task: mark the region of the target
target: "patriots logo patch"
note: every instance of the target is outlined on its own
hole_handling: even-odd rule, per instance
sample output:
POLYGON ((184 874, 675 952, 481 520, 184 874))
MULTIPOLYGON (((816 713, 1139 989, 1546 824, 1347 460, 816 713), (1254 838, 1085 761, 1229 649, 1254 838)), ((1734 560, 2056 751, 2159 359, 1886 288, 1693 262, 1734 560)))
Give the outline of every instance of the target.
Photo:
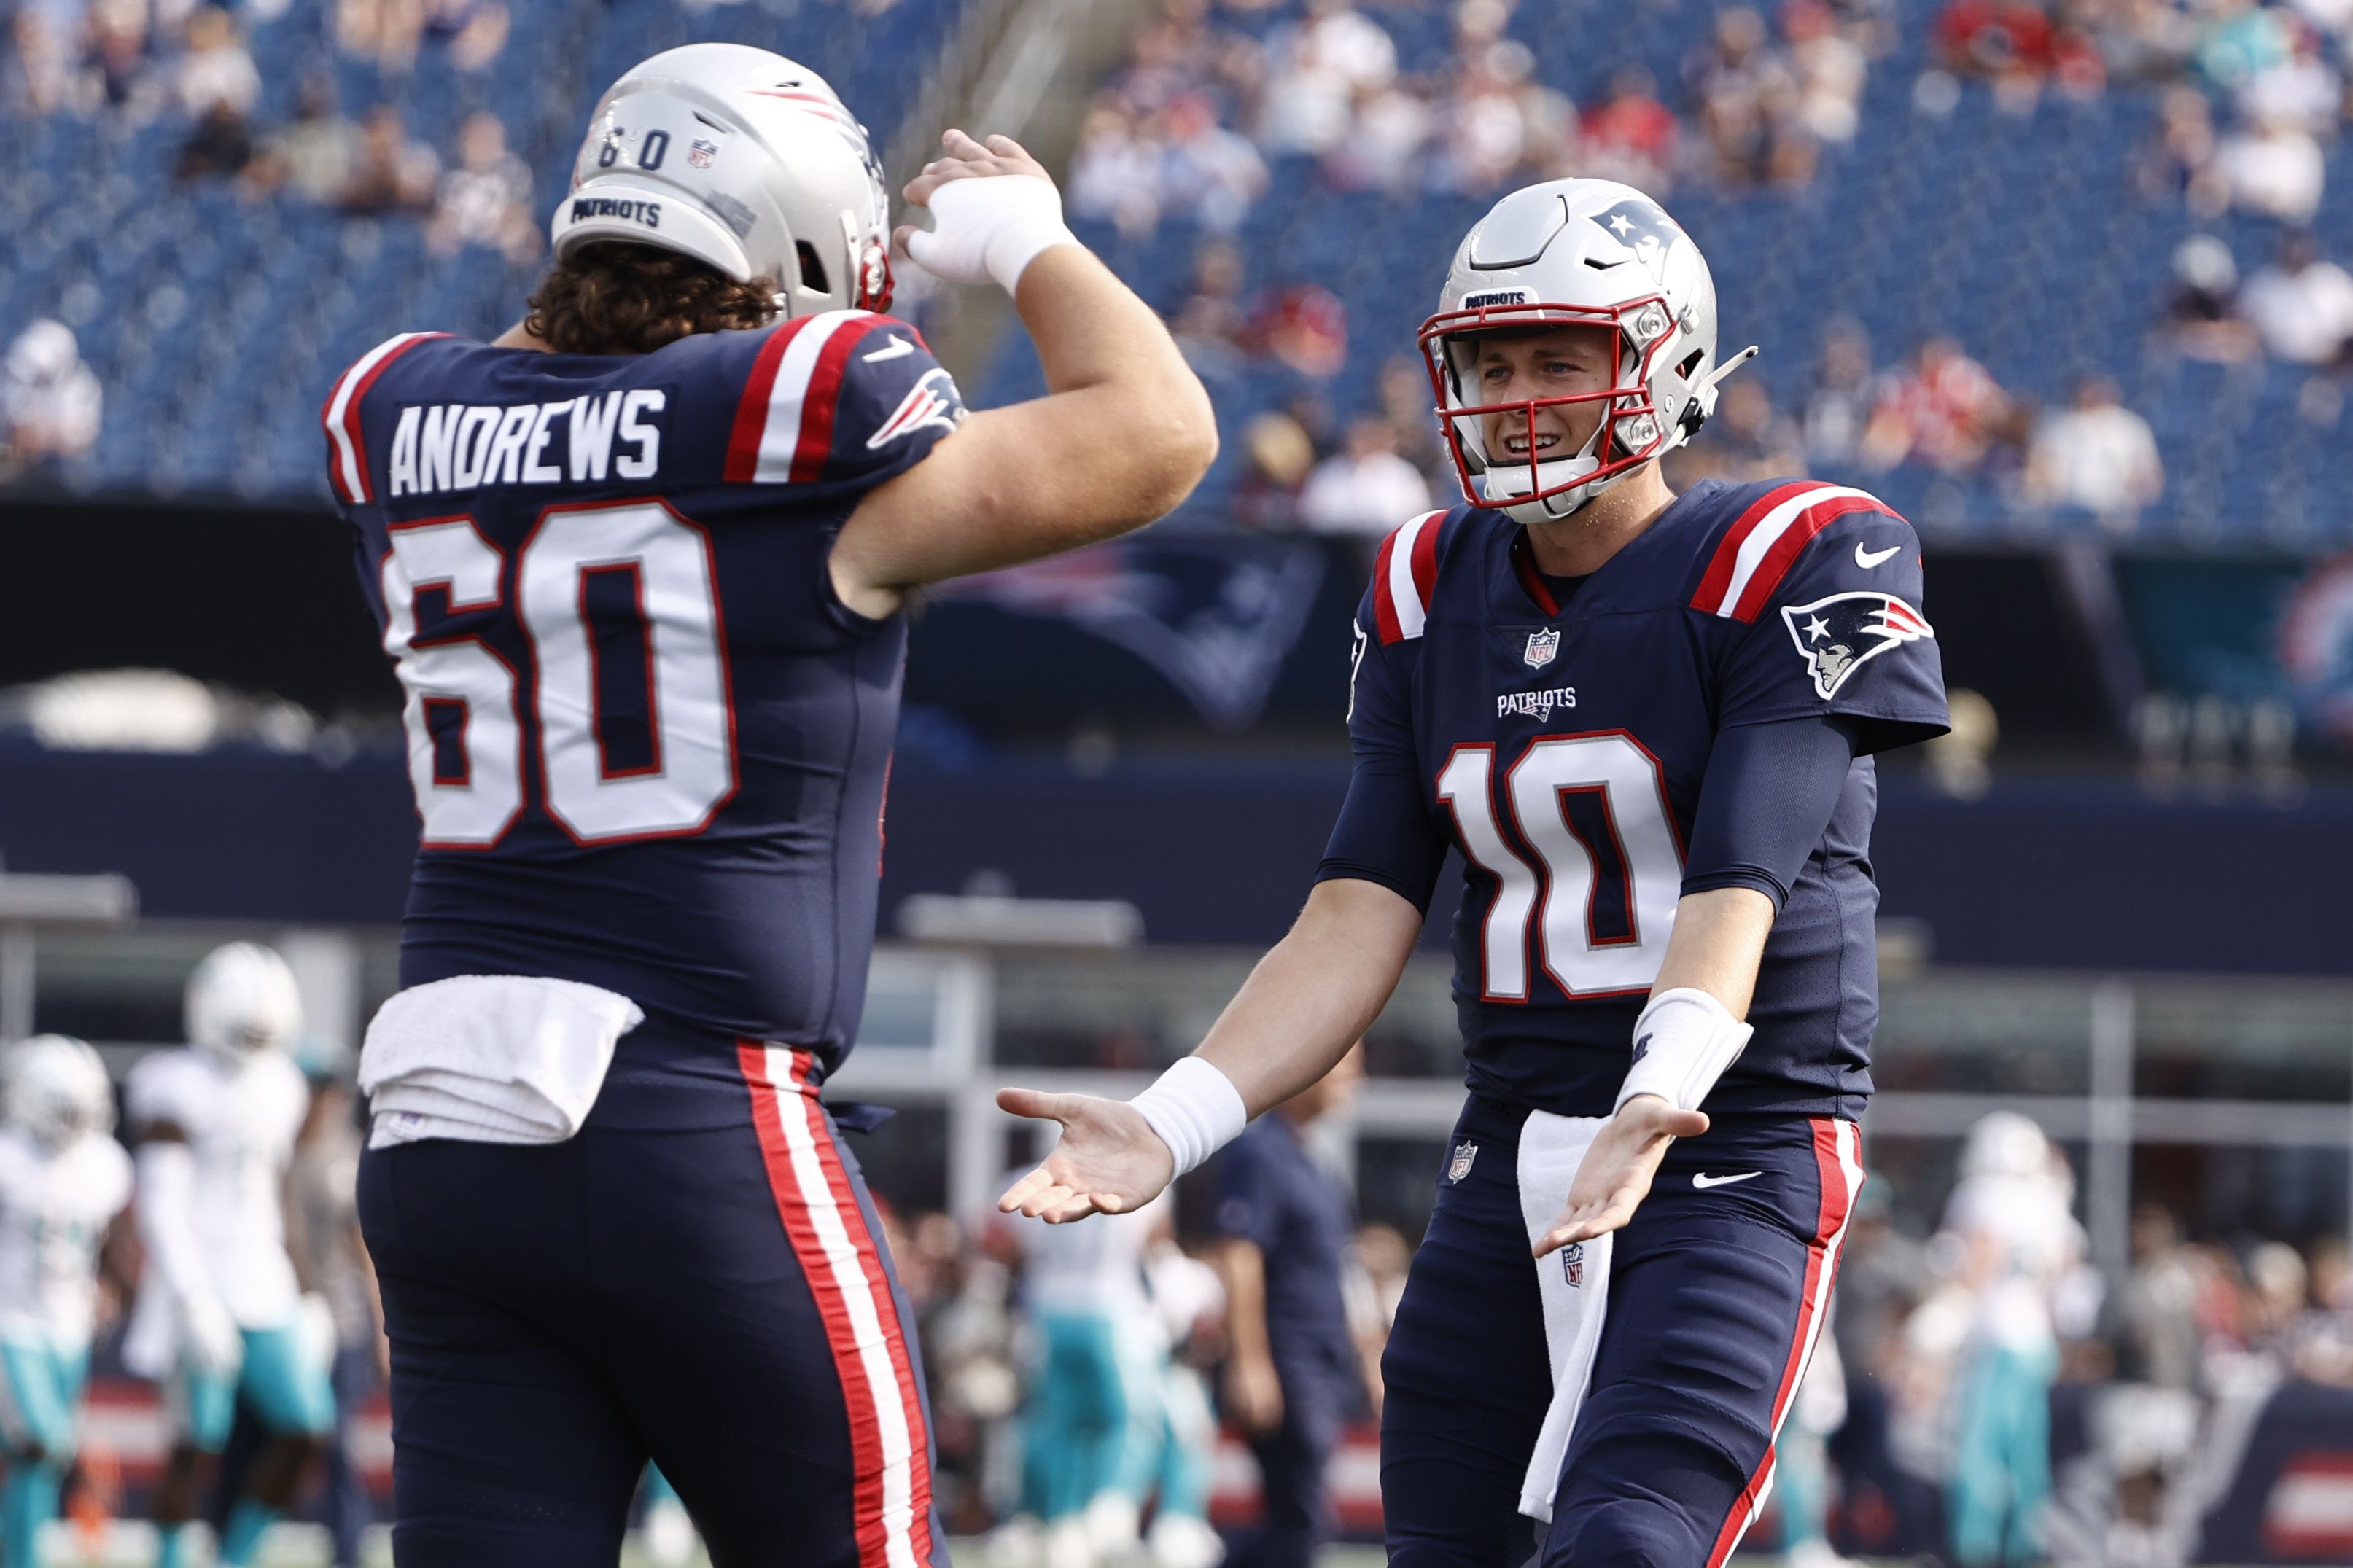
POLYGON ((1782 607, 1781 614, 1820 698, 1831 700, 1863 663, 1899 645, 1934 637, 1933 629, 1917 610, 1891 594, 1849 591, 1804 605, 1782 607))
POLYGON ((1666 253, 1683 231, 1657 205, 1646 199, 1630 197, 1595 216, 1590 220, 1634 254, 1655 277, 1662 271, 1666 253))
POLYGON ((929 371, 912 387, 893 412, 865 443, 868 450, 876 450, 921 428, 931 427, 952 433, 965 413, 947 372, 941 367, 929 371))

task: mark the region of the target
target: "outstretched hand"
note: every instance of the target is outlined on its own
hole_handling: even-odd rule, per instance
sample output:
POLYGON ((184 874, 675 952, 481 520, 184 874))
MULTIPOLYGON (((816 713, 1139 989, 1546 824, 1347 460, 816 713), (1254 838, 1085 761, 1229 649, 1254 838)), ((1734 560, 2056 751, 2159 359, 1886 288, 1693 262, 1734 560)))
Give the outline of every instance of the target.
POLYGON ((1060 1122, 1062 1131, 1055 1147, 1040 1165, 1015 1183, 998 1201, 997 1209, 1060 1224, 1098 1214, 1129 1213, 1154 1199, 1174 1178, 1174 1159, 1167 1146, 1129 1102, 1080 1094, 1055 1094, 1008 1088, 997 1094, 997 1106, 1012 1114, 1060 1122))
POLYGON ((1571 1243, 1582 1241, 1624 1226, 1650 1190, 1659 1164, 1673 1138, 1703 1134, 1711 1123, 1704 1112, 1677 1110, 1655 1095, 1641 1094, 1630 1099, 1599 1133, 1579 1163, 1563 1212, 1533 1249, 1539 1258, 1571 1243))

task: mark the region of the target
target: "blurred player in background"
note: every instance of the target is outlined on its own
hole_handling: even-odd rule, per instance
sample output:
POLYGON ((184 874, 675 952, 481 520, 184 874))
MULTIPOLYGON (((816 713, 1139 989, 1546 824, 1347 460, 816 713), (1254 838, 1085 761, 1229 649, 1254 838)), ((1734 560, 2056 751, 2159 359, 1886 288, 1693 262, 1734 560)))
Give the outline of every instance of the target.
POLYGON ((361 1149, 347 1056, 338 1060, 311 1041, 297 1058, 304 1072, 311 1096, 287 1184, 288 1248, 299 1282, 325 1304, 333 1324, 332 1383, 338 1419, 325 1455, 325 1512, 336 1568, 355 1568, 373 1510, 354 1446, 356 1418, 363 1403, 381 1384, 385 1350, 373 1271, 359 1228, 356 1207, 356 1175, 361 1149))
POLYGON ((418 331, 391 337, 343 374, 324 409, 331 479, 400 679, 421 835, 396 994, 370 1024, 361 1068, 375 1115, 360 1200, 392 1340, 396 1559, 406 1564, 610 1568, 648 1458, 674 1484, 719 1567, 797 1563, 902 1568, 944 1562, 916 1340, 858 1168, 818 1091, 856 1038, 874 926, 884 797, 913 589, 1112 537, 1169 510, 1204 474, 1216 447, 1208 400, 1154 312, 1071 237, 1053 184, 1016 143, 955 133, 905 193, 937 226, 905 237, 912 258, 943 279, 1005 288, 1039 349, 1050 396, 972 415, 914 329, 892 317, 888 201, 863 128, 818 75, 769 52, 715 43, 670 50, 628 71, 597 103, 553 226, 554 258, 522 322, 491 343, 418 331))
POLYGON ((2005 1111, 1989 1114, 1972 1128, 1964 1146, 1959 1181, 1947 1200, 1943 1238, 1959 1258, 1956 1283, 1970 1305, 1968 1325, 1951 1386, 1955 1446, 1947 1507, 1952 1557, 1966 1568, 2013 1568, 2042 1560, 2043 1517, 2051 1493, 2049 1403, 2061 1356, 2053 1305, 2084 1251, 2084 1235, 2072 1212, 2072 1178, 2041 1127, 2023 1115, 2005 1111))
POLYGON ((187 1557, 203 1458, 221 1454, 241 1401, 269 1434, 244 1476, 217 1548, 219 1562, 249 1563, 266 1530, 290 1504, 306 1465, 334 1428, 332 1326, 304 1303, 287 1247, 282 1191, 309 1102, 309 1088, 289 1052, 301 1026, 301 1000, 291 971, 274 950, 239 942, 213 951, 193 972, 185 990, 188 1047, 144 1057, 130 1073, 124 1097, 136 1150, 136 1217, 147 1260, 123 1359, 132 1371, 161 1383, 174 1440, 154 1506, 162 1568, 179 1568, 187 1557))
POLYGON ((1333 1529, 1325 1475, 1344 1424, 1365 1403, 1355 1332, 1345 1298, 1355 1225, 1354 1200, 1344 1182, 1316 1162, 1304 1139, 1313 1123, 1348 1104, 1362 1076, 1362 1051, 1352 1050, 1330 1072, 1251 1126, 1227 1149, 1220 1163, 1215 1227, 1222 1237, 1218 1255, 1227 1290, 1229 1352, 1224 1375, 1224 1409, 1250 1442, 1261 1476, 1262 1516, 1258 1528, 1236 1542, 1229 1561, 1252 1568, 1307 1568, 1333 1529))
POLYGON ((1383 1500, 1392 1568, 1519 1563, 1530 1517, 1549 1521, 1542 1562, 1718 1568, 1751 1524, 1772 1478, 1772 1443, 1813 1348, 1861 1171, 1858 1135, 1877 1005, 1869 834, 1877 802, 1873 754, 1947 729, 1941 674, 1912 529, 1866 493, 1802 481, 1667 489, 1657 461, 1705 424, 1721 377, 1714 282, 1694 242, 1641 191, 1600 180, 1564 180, 1508 195, 1465 237, 1420 342, 1467 504, 1410 520, 1383 542, 1356 628, 1350 716, 1356 770, 1316 885, 1291 934, 1265 958, 1198 1050, 1131 1103, 1007 1089, 1006 1109, 1063 1122, 1058 1149, 1000 1202, 1058 1221, 1133 1206, 1330 1068, 1378 1015, 1407 963, 1450 847, 1467 862, 1454 977, 1471 1088, 1384 1358, 1383 1500))
POLYGON ((1217 1268, 1182 1250, 1171 1234, 1157 1236, 1145 1267, 1154 1310, 1169 1346, 1160 1373, 1162 1418, 1152 1523, 1145 1541, 1156 1568, 1215 1568, 1226 1554, 1223 1542, 1208 1522, 1207 1512, 1219 1432, 1202 1368, 1211 1361, 1222 1331, 1226 1300, 1217 1268))
POLYGON ((1069 1228, 1028 1224, 1009 1227, 1021 1258, 1020 1293, 1036 1354, 1021 1416, 1023 1508, 1043 1525, 1042 1559, 1048 1568, 1078 1568, 1132 1552, 1137 1544, 1141 1510, 1152 1489, 1160 1458, 1164 1419, 1162 1387, 1167 1342, 1147 1289, 1145 1258, 1166 1226, 1170 1203, 1166 1195, 1102 1226, 1069 1228))
POLYGON ((60 1481, 74 1455, 76 1426, 93 1331, 100 1267, 105 1242, 132 1197, 131 1161, 111 1134, 116 1114, 112 1089, 103 1063, 87 1043, 58 1035, 41 1035, 15 1045, 0 1061, 0 1437, 6 1445, 7 1477, 0 1491, 0 1563, 17 1568, 37 1564, 41 1527, 58 1516, 60 1481))

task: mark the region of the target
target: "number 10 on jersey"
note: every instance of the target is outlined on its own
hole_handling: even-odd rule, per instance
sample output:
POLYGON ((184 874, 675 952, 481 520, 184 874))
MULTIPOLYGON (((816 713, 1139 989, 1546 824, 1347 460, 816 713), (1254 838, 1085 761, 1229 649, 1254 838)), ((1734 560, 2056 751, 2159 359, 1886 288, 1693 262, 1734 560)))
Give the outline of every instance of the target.
POLYGON ((1545 971, 1568 996, 1638 993, 1650 989, 1662 959, 1681 890, 1683 858, 1658 760, 1628 733, 1617 731, 1535 739, 1497 780, 1495 746, 1458 745, 1438 775, 1436 794, 1452 814, 1464 857, 1497 884, 1482 927, 1482 994, 1488 1001, 1524 1002, 1530 998, 1530 929, 1534 928, 1545 971))

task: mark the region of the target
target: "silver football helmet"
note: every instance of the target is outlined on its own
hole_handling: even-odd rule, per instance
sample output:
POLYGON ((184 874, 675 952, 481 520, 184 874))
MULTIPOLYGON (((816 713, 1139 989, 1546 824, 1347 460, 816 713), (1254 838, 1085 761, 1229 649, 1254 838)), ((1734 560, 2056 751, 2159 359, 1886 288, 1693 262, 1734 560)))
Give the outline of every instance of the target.
POLYGON ((617 240, 662 247, 694 257, 740 282, 766 275, 778 280, 777 309, 789 318, 838 309, 887 310, 891 296, 889 207, 881 170, 864 129, 818 74, 779 55, 742 45, 706 42, 667 50, 634 67, 603 94, 576 160, 572 188, 554 214, 550 231, 558 259, 593 241, 617 240))
POLYGON ((1716 383, 1757 351, 1752 346, 1721 367, 1716 363, 1716 296, 1708 268, 1694 241, 1650 198, 1633 187, 1602 179, 1546 181, 1507 195, 1472 228, 1459 247, 1434 313, 1419 336, 1465 498, 1528 523, 1568 516, 1632 470, 1689 439, 1715 410, 1716 383), (1582 324, 1612 329, 1620 342, 1614 386, 1603 391, 1495 404, 1477 403, 1471 375, 1476 337, 1493 331, 1582 324), (1520 411, 1528 421, 1530 455, 1535 453, 1535 413, 1539 406, 1607 400, 1607 411, 1584 451, 1534 462, 1503 462, 1486 447, 1484 417, 1520 411))
POLYGON ((302 1025, 302 1009, 299 988, 289 964, 275 950, 254 943, 233 942, 214 950, 198 964, 186 984, 184 1021, 193 1044, 235 1064, 263 1050, 291 1047, 302 1025))
POLYGON ((47 1148, 61 1150, 84 1136, 107 1133, 114 1123, 115 1107, 109 1074, 95 1050, 81 1040, 50 1033, 30 1037, 10 1047, 0 1062, 0 1105, 9 1124, 20 1129, 47 1148))

